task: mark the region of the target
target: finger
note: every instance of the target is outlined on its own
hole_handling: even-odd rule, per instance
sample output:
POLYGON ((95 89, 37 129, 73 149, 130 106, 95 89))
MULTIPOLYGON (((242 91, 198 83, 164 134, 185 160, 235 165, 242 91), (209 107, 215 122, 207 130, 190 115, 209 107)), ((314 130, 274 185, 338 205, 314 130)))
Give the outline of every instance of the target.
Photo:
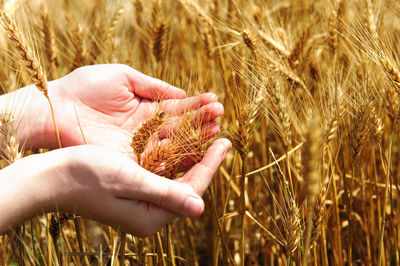
MULTIPOLYGON (((197 110, 192 112, 189 123, 196 125, 200 125, 214 120, 218 117, 224 115, 224 108, 222 104, 218 102, 214 102, 206 105, 197 110)), ((184 115, 170 119, 159 131, 159 137, 164 138, 171 134, 173 134, 179 127, 188 117, 184 115)))
POLYGON ((210 121, 211 121, 224 114, 224 108, 222 104, 218 102, 214 102, 201 107, 200 109, 193 112, 193 121, 205 122, 210 121))
POLYGON ((101 202, 100 206, 87 206, 84 209, 80 208, 71 211, 75 214, 81 215, 91 219, 96 220, 109 225, 124 232, 130 233, 139 237, 144 237, 152 235, 158 231, 165 225, 172 221, 177 215, 152 203, 144 201, 127 199, 116 198, 108 195, 96 195, 100 197, 96 201, 101 202), (138 217, 142 217, 139 220, 138 217))
POLYGON ((175 99, 181 99, 186 97, 186 94, 184 90, 175 87, 165 82, 155 78, 146 75, 132 68, 126 66, 124 67, 126 76, 127 77, 132 89, 132 92, 142 97, 154 100, 175 99))
POLYGON ((182 182, 189 185, 193 188, 195 192, 201 195, 205 192, 215 173, 225 158, 228 151, 232 146, 231 142, 227 139, 217 139, 213 144, 207 151, 204 157, 201 162, 192 167, 183 177, 176 179, 176 181, 182 182))
POLYGON ((129 173, 129 177, 127 177, 127 181, 130 185, 120 189, 118 193, 117 197, 121 198, 138 200, 150 202, 169 211, 180 215, 192 217, 197 217, 204 211, 204 203, 200 196, 193 191, 190 186, 168 179, 159 176, 149 172, 144 169, 139 167, 135 167, 134 173, 129 173))
POLYGON ((173 114, 176 115, 181 114, 188 111, 200 108, 201 107, 210 103, 217 102, 218 100, 217 96, 213 93, 206 93, 200 95, 183 99, 175 100, 165 100, 161 102, 160 103, 160 109, 164 111, 169 114, 173 114))
POLYGON ((139 237, 147 237, 153 235, 157 232, 164 226, 172 221, 178 215, 152 203, 144 201, 135 201, 124 199, 117 199, 110 210, 117 210, 109 224, 123 232, 127 232, 139 237), (116 223, 115 219, 116 215, 118 218, 116 223), (142 217, 142 219, 138 219, 138 217, 142 217), (115 206, 119 206, 116 209, 115 206))

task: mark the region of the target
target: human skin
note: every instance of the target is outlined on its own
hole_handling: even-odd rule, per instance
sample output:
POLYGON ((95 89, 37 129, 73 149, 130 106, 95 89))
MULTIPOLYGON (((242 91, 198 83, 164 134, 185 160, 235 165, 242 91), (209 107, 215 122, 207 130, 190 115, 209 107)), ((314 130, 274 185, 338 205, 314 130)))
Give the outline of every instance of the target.
MULTIPOLYGON (((189 109, 193 110, 198 120, 202 122, 207 136, 211 137, 219 131, 219 126, 213 119, 223 114, 223 108, 214 94, 207 94, 185 99, 185 92, 170 85, 144 75, 124 65, 98 65, 81 68, 62 78, 49 83, 49 95, 54 105, 56 119, 64 148, 41 154, 28 156, 1 170, 0 175, 0 233, 6 232, 29 218, 41 213, 59 210, 77 214, 97 220, 138 236, 147 236, 153 234, 178 215, 197 217, 203 212, 204 204, 201 197, 231 146, 229 140, 221 139, 214 142, 201 162, 195 165, 184 165, 189 169, 180 179, 170 180, 146 171, 137 164, 136 159, 129 151, 129 136, 128 131, 137 128, 141 122, 151 117, 155 110, 156 102, 158 107, 178 120, 183 112, 189 109), (79 123, 85 136, 83 139, 79 123)), ((30 86, 0 97, 0 106, 13 105, 19 131, 18 140, 29 148, 47 147, 56 149, 57 143, 54 129, 46 100, 34 87, 30 86), (30 104, 21 104, 25 98, 29 96, 30 104)), ((167 131, 173 131, 173 123, 162 132, 160 138, 168 138, 167 131)))

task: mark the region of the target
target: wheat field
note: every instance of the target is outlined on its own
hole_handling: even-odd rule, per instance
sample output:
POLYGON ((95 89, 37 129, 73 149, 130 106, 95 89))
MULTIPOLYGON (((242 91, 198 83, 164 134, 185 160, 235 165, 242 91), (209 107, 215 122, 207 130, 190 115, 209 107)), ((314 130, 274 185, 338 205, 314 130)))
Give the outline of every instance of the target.
MULTIPOLYGON (((61 213, 44 214, 27 221, 12 232, 0 236, 0 265, 400 265, 400 203, 399 199, 400 165, 399 121, 400 115, 400 2, 393 0, 266 0, 120 0, 74 1, 62 0, 0 0, 2 10, 0 36, 0 85, 4 94, 33 83, 47 97, 47 80, 57 79, 84 65, 111 63, 126 64, 148 75, 159 78, 185 90, 190 96, 213 91, 226 108, 223 117, 218 120, 222 129, 219 135, 229 138, 234 145, 204 196, 206 206, 204 214, 198 219, 178 218, 153 237, 138 238, 84 217, 61 213)), ((23 150, 23 143, 16 143, 15 135, 20 129, 12 123, 13 109, 10 102, 11 113, 1 114, 2 168, 25 156, 48 150, 23 150)), ((176 143, 188 149, 158 155, 166 161, 173 161, 169 178, 178 174, 173 165, 182 158, 171 154, 189 153, 199 161, 206 146, 194 124, 188 123, 183 126, 176 143)), ((158 112, 133 135, 132 153, 140 154, 149 138, 164 120, 164 113, 158 112)), ((153 162, 143 162, 146 169, 158 171, 153 162)))

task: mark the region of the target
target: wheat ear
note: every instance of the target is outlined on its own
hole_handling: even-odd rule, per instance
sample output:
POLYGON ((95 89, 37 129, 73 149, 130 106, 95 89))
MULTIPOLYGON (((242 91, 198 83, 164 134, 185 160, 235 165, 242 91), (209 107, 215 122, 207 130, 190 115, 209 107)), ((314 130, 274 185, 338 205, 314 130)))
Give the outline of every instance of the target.
POLYGON ((43 12, 41 15, 42 27, 42 31, 44 43, 44 47, 46 52, 47 60, 48 61, 50 65, 49 67, 52 74, 53 79, 57 78, 57 66, 58 68, 57 52, 55 42, 53 26, 52 21, 49 15, 47 8, 43 5, 43 12))
MULTIPOLYGON (((180 123, 168 137, 168 142, 162 145, 160 141, 156 142, 152 150, 145 154, 141 164, 142 167, 154 173, 163 173, 164 176, 168 178, 174 178, 179 171, 182 160, 191 159, 194 163, 198 163, 204 156, 204 144, 205 140, 203 136, 204 132, 200 129, 201 125, 193 121, 193 114, 188 111, 181 119, 180 123)), ((142 135, 152 137, 154 129, 150 126, 150 128, 146 130, 144 126, 142 135)), ((151 118, 148 122, 152 120, 151 118)), ((149 123, 150 125, 154 123, 149 123)))
POLYGON ((310 246, 311 232, 313 225, 312 221, 314 208, 314 204, 319 193, 320 182, 318 164, 320 156, 320 145, 321 135, 320 126, 316 119, 312 119, 309 123, 308 130, 305 137, 305 144, 303 147, 302 157, 304 168, 304 172, 303 174, 306 185, 307 211, 307 224, 305 248, 305 254, 303 258, 303 265, 306 265, 307 261, 308 254, 308 250, 310 246))
POLYGON ((159 22, 156 26, 154 30, 152 46, 153 54, 157 62, 162 62, 164 58, 166 50, 167 44, 167 35, 168 27, 166 23, 164 22, 159 22))
POLYGON ((352 150, 352 161, 354 165, 356 161, 361 152, 361 149, 367 137, 371 130, 371 119, 372 119, 370 111, 371 111, 371 106, 368 104, 364 104, 359 111, 356 117, 354 126, 351 132, 351 143, 350 143, 352 150))
POLYGON ((251 51, 256 52, 257 48, 257 39, 253 32, 249 29, 248 30, 247 28, 242 31, 241 36, 245 44, 251 51))
MULTIPOLYGON (((19 143, 17 139, 17 131, 14 124, 14 119, 10 113, 5 112, 0 115, 0 135, 3 153, 4 153, 3 157, 5 161, 5 166, 9 165, 22 158, 22 153, 19 149, 19 143)), ((20 250, 16 255, 17 259, 19 263, 23 263, 23 257, 26 255, 24 251, 24 244, 22 239, 23 235, 21 230, 22 226, 18 226, 11 232, 7 234, 10 240, 10 244, 14 250, 20 250)))
POLYGON ((84 49, 82 44, 83 42, 83 34, 81 26, 78 24, 73 30, 71 34, 72 44, 75 50, 71 67, 71 71, 72 71, 86 64, 86 58, 84 49))
POLYGON ((4 113, 0 115, 0 127, 1 131, 0 131, 3 147, 4 157, 6 160, 7 164, 11 164, 16 161, 22 158, 22 153, 19 149, 19 143, 17 139, 17 131, 14 124, 14 119, 10 113, 4 113))
POLYGON ((389 57, 383 54, 379 54, 381 55, 378 55, 378 61, 387 76, 392 82, 396 90, 400 95, 400 72, 398 68, 392 61, 389 57))
POLYGON ((125 11, 123 7, 120 7, 115 13, 109 25, 107 30, 106 35, 107 40, 110 40, 114 38, 115 28, 119 22, 121 18, 121 17, 124 13, 124 11, 125 11))
POLYGON ((213 20, 207 14, 198 4, 191 0, 180 0, 180 1, 185 8, 190 12, 192 12, 196 14, 200 20, 210 26, 213 26, 213 20))
POLYGON ((157 111, 153 116, 153 117, 143 123, 138 130, 134 135, 132 138, 131 148, 132 147, 135 154, 138 158, 138 160, 140 160, 140 156, 144 151, 146 146, 151 139, 152 137, 158 130, 164 121, 165 116, 165 112, 161 111, 157 111))
POLYGON ((38 60, 34 57, 33 52, 29 48, 25 39, 21 31, 19 31, 14 20, 2 10, 0 11, 1 21, 3 26, 7 32, 10 40, 13 43, 20 58, 24 63, 24 65, 30 74, 32 79, 35 84, 36 88, 43 93, 47 100, 51 109, 51 113, 53 124, 55 128, 58 144, 61 149, 62 145, 57 124, 54 116, 54 112, 52 104, 48 95, 47 77, 44 73, 41 65, 38 60))
POLYGON ((260 37, 260 39, 264 45, 268 48, 276 51, 280 54, 285 57, 289 57, 290 53, 282 44, 275 40, 271 37, 261 30, 258 30, 258 34, 260 37))

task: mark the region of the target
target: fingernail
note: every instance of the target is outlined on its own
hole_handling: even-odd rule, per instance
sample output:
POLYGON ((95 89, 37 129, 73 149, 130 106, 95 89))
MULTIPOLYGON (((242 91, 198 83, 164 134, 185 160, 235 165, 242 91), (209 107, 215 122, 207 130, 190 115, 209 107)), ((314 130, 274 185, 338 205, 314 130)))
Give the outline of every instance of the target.
POLYGON ((184 210, 183 210, 186 215, 192 217, 196 217, 200 216, 203 211, 204 207, 204 203, 202 199, 198 197, 190 196, 186 199, 184 206, 184 210))
POLYGON ((176 88, 179 92, 180 94, 181 92, 181 95, 184 99, 186 97, 186 93, 183 89, 177 88, 176 88))
POLYGON ((180 88, 177 88, 181 91, 180 92, 186 95, 186 91, 180 88))
POLYGON ((230 140, 225 138, 221 139, 221 140, 225 146, 229 149, 232 147, 232 144, 230 140))
POLYGON ((218 100, 218 96, 214 93, 210 93, 212 97, 216 99, 217 100, 218 100))
POLYGON ((224 107, 221 103, 217 102, 215 103, 213 103, 215 109, 218 110, 219 114, 222 115, 224 114, 224 107))
POLYGON ((208 98, 214 101, 217 101, 218 99, 218 98, 216 94, 211 92, 208 92, 204 94, 208 96, 206 97, 210 97, 208 98))
POLYGON ((220 151, 221 155, 220 155, 224 160, 226 157, 227 153, 230 149, 232 146, 232 144, 230 140, 224 138, 222 139, 221 140, 221 141, 224 145, 225 147, 220 149, 222 150, 220 151))

